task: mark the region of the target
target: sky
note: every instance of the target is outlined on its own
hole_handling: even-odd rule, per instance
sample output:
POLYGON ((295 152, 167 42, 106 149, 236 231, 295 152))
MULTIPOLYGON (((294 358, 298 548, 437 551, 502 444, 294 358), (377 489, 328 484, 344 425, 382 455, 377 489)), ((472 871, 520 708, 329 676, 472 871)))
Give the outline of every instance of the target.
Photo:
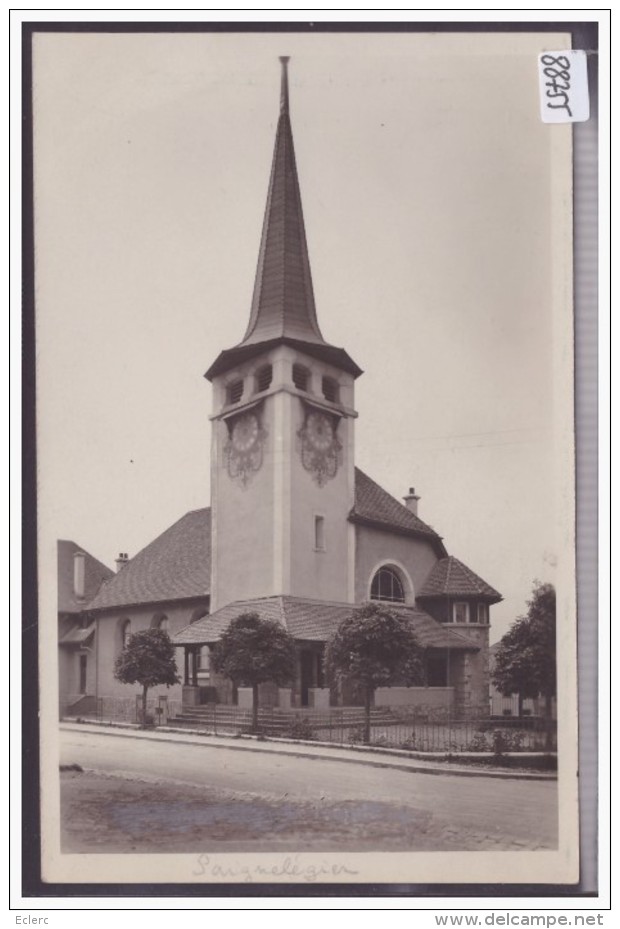
POLYGON ((317 310, 324 339, 345 349, 365 372, 356 382, 356 464, 399 499, 413 486, 420 496, 419 515, 441 534, 448 550, 501 592, 505 600, 492 609, 492 642, 525 610, 534 579, 555 582, 567 548, 566 511, 570 510, 571 305, 570 298, 570 151, 566 127, 543 124, 538 115, 536 52, 558 46, 549 35, 214 35, 195 34, 36 34, 34 44, 35 228, 37 361, 38 499, 42 564, 54 564, 56 538, 71 539, 111 567, 119 550, 134 555, 187 511, 209 505, 210 385, 202 376, 221 350, 240 342, 248 320, 279 105, 279 55, 290 55, 290 106, 317 310))

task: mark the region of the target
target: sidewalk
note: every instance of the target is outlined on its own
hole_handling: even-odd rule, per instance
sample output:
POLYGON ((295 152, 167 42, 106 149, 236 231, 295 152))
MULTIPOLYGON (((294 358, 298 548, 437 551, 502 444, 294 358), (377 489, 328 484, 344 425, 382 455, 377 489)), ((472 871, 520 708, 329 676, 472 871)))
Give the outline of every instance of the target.
MULTIPOLYGON (((271 754, 335 761, 428 774, 530 780, 557 780, 557 772, 516 770, 484 765, 479 767, 441 760, 445 755, 425 753, 425 758, 420 757, 420 753, 358 745, 347 747, 336 747, 327 743, 316 742, 312 743, 277 738, 263 739, 252 736, 230 737, 210 735, 197 730, 172 728, 163 726, 153 730, 141 730, 130 724, 109 724, 60 722, 61 730, 192 745, 240 751, 256 751, 271 754)), ((468 757, 475 761, 476 756, 471 752, 468 757)), ((524 758, 525 753, 520 753, 520 757, 524 758)))

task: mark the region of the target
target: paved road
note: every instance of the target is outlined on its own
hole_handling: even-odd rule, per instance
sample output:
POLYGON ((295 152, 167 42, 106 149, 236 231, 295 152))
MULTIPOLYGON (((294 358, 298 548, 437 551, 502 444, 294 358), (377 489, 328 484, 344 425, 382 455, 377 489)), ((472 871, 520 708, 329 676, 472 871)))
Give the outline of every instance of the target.
POLYGON ((183 782, 207 788, 230 800, 235 797, 288 804, 356 804, 360 812, 372 805, 373 810, 384 809, 387 818, 397 810, 424 823, 425 833, 437 837, 438 846, 446 843, 467 848, 528 849, 557 847, 557 786, 555 781, 526 781, 416 773, 327 760, 268 755, 259 751, 243 752, 201 744, 193 745, 142 740, 104 734, 61 731, 61 763, 75 763, 104 772, 121 772, 183 782))

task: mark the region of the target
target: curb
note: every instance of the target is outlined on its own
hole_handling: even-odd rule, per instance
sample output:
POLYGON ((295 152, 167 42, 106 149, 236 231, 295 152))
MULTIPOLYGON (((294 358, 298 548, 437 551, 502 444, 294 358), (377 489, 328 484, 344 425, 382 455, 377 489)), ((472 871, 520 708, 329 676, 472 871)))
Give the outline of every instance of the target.
MULTIPOLYGON (((70 732, 88 732, 92 734, 114 735, 159 742, 172 741, 176 744, 189 745, 248 752, 257 751, 272 755, 364 765, 380 768, 387 768, 414 773, 468 777, 483 777, 499 779, 557 781, 557 773, 533 772, 457 767, 453 767, 454 762, 445 760, 440 766, 429 764, 416 764, 419 758, 406 754, 395 756, 374 747, 347 747, 340 756, 311 750, 300 751, 298 747, 307 743, 268 740, 269 748, 263 747, 264 743, 251 736, 240 739, 230 739, 230 743, 212 742, 212 736, 203 734, 200 730, 194 730, 160 727, 156 732, 134 729, 131 724, 121 725, 75 724, 60 722, 60 728, 70 732), (191 738, 169 740, 165 738, 168 733, 195 736, 191 738), (358 757, 348 757, 343 753, 352 749, 358 757), (414 763, 405 763, 406 758, 414 763), (375 757, 364 757, 364 753, 375 757), (243 740, 247 744, 237 744, 243 740), (283 747, 274 748, 275 744, 283 747)), ((312 747, 338 749, 342 747, 315 742, 312 747)))

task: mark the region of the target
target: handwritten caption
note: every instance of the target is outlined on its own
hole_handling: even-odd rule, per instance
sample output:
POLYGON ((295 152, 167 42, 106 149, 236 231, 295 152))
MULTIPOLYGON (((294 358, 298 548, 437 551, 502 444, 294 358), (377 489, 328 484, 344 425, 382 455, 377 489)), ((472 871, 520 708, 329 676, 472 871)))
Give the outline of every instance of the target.
POLYGON ((201 853, 196 860, 196 866, 192 872, 193 876, 222 881, 232 881, 241 883, 264 882, 271 880, 284 880, 311 883, 339 878, 343 879, 357 875, 358 871, 340 863, 324 861, 317 863, 304 863, 296 854, 266 863, 223 863, 213 859, 207 854, 201 853))
POLYGON ((582 50, 543 51, 538 57, 538 65, 541 117, 544 123, 582 122, 589 119, 589 101, 586 52, 582 50))

